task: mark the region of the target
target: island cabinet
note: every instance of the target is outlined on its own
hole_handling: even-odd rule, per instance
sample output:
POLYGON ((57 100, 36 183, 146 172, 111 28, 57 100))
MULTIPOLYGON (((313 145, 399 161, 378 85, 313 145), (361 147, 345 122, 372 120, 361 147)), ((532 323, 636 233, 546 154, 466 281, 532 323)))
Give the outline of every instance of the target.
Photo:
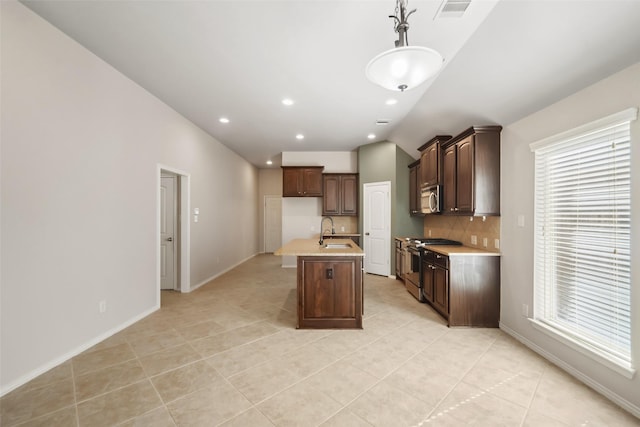
POLYGON ((422 274, 424 298, 434 309, 446 319, 449 326, 486 327, 498 327, 500 308, 500 258, 497 254, 489 255, 485 254, 481 255, 464 254, 448 256, 429 251, 423 256, 422 274))
POLYGON ((362 256, 339 256, 333 257, 299 256, 297 263, 298 328, 362 328, 363 295, 362 256))
POLYGON ((423 214, 421 208, 421 193, 420 195, 421 187, 421 169, 420 160, 417 160, 409 165, 409 211, 411 216, 422 216, 423 214))
POLYGON ((442 160, 443 178, 443 214, 456 215, 500 215, 500 132, 502 128, 498 126, 485 126, 483 127, 472 127, 443 144, 442 160))
POLYGON ((329 174, 323 174, 323 215, 344 216, 358 216, 358 174, 337 174, 331 173, 329 174))
POLYGON ((428 141, 418 149, 421 153, 420 161, 421 177, 421 187, 430 187, 441 184, 442 164, 441 145, 452 138, 450 135, 438 135, 437 136, 428 141))
POLYGON ((283 172, 283 197, 322 197, 323 193, 323 183, 322 176, 323 166, 296 167, 282 166, 283 172))

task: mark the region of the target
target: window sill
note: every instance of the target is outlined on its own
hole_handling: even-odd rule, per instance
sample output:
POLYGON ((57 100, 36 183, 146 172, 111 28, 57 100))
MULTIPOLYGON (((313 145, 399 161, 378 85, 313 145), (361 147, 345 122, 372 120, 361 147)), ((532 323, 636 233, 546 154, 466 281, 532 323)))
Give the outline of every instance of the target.
POLYGON ((628 379, 632 379, 634 377, 636 370, 625 362, 613 358, 609 355, 605 354, 596 348, 588 346, 557 329, 553 328, 546 324, 534 319, 528 319, 534 328, 577 351, 581 354, 586 356, 606 367, 623 376, 628 379))

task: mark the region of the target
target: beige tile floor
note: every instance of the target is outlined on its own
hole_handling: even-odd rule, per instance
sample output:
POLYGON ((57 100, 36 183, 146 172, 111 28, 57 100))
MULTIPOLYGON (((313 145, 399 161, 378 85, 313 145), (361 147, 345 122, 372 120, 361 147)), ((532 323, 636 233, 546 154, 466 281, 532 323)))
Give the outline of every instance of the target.
POLYGON ((497 329, 449 329, 429 307, 414 300, 399 281, 371 275, 365 277, 365 317, 363 330, 295 330, 295 269, 280 269, 280 258, 262 254, 190 294, 163 292, 161 310, 1 398, 1 426, 177 426, 378 426, 623 426, 640 425, 640 421, 550 364, 497 329))

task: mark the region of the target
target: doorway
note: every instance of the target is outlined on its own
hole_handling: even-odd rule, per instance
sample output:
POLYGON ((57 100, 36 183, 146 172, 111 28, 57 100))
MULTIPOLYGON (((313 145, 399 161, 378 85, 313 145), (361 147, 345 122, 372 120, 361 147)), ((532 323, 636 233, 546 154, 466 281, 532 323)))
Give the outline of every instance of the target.
POLYGON ((170 167, 158 165, 157 174, 157 285, 158 292, 157 297, 158 307, 160 303, 160 291, 165 289, 186 292, 190 292, 190 274, 189 267, 190 263, 189 242, 189 210, 190 176, 186 173, 170 167))
POLYGON ((390 228, 391 222, 390 195, 391 181, 374 183, 367 183, 363 184, 364 190, 364 199, 363 203, 364 209, 363 215, 364 247, 366 255, 364 264, 365 272, 389 277, 390 271, 391 233, 390 228))
POLYGON ((162 170, 161 176, 160 195, 160 274, 161 290, 179 290, 178 269, 179 243, 178 208, 178 176, 162 170))

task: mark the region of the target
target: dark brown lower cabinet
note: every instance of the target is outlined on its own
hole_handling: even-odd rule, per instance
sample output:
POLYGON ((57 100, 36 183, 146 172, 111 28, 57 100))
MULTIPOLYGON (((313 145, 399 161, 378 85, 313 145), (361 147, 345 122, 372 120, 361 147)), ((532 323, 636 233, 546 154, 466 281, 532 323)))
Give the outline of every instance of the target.
POLYGON ((362 328, 363 295, 362 257, 337 256, 333 257, 321 256, 299 256, 297 266, 298 328, 362 328))
POLYGON ((500 311, 500 257, 492 255, 472 255, 468 254, 447 256, 428 251, 424 258, 422 269, 423 289, 426 302, 445 318, 450 326, 498 327, 500 311))

